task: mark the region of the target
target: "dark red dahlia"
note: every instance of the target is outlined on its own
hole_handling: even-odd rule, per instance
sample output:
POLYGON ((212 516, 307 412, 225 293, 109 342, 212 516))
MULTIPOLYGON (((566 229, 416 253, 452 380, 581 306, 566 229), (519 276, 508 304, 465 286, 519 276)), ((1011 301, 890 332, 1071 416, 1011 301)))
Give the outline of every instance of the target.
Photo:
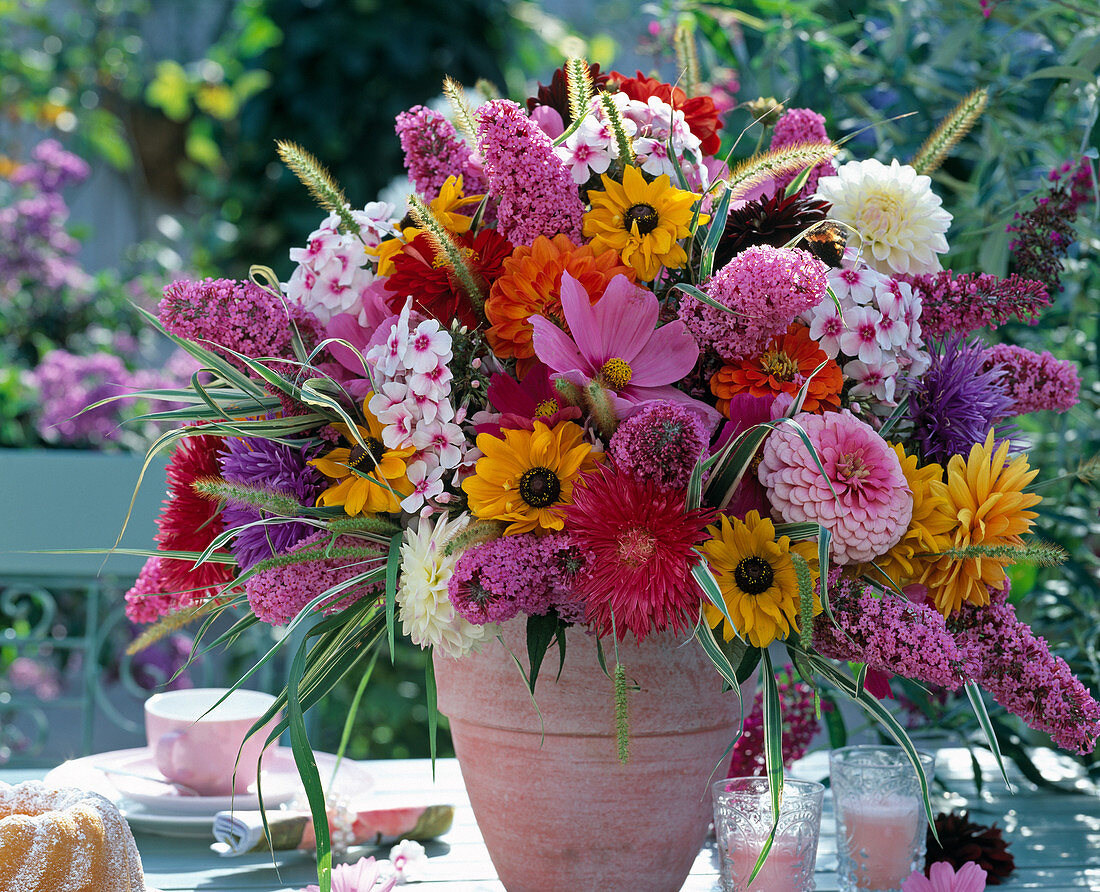
MULTIPOLYGON (((567 126, 573 121, 569 111, 568 92, 568 85, 565 66, 554 70, 549 87, 539 83, 536 96, 528 98, 526 102, 529 113, 539 106, 547 106, 556 110, 561 116, 563 123, 567 126)), ((599 64, 594 63, 588 67, 594 88, 598 91, 602 90, 607 82, 609 77, 607 73, 601 73, 599 64)))
POLYGON ((1007 851, 1008 843, 1003 839, 1001 829, 995 826, 986 826, 971 822, 966 811, 960 814, 942 813, 934 819, 939 841, 928 831, 927 838, 925 869, 926 876, 933 862, 948 861, 957 871, 967 862, 975 862, 986 871, 988 885, 999 885, 1014 871, 1014 857, 1007 851))
MULTIPOLYGON (((768 245, 775 248, 782 248, 814 224, 825 220, 831 205, 827 202, 810 197, 778 195, 756 199, 729 213, 723 236, 716 250, 714 268, 719 269, 746 248, 759 245, 768 245)), ((796 246, 805 249, 809 247, 803 238, 796 246)))

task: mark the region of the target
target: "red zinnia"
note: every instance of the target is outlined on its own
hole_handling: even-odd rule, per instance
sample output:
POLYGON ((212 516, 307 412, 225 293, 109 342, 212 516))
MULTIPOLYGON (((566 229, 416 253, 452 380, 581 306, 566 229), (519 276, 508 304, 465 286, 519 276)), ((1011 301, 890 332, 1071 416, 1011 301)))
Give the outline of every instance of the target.
POLYGON ((607 89, 615 90, 615 83, 619 82, 617 89, 635 100, 646 102, 650 96, 655 96, 684 113, 687 125, 694 135, 702 141, 701 150, 706 155, 713 155, 720 149, 721 139, 717 133, 723 126, 713 99, 709 96, 688 97, 682 89, 646 76, 640 70, 633 79, 618 72, 612 72, 607 89))
POLYGON ((616 635, 621 641, 630 630, 639 641, 652 632, 671 628, 679 631, 690 628, 698 621, 702 594, 690 571, 699 559, 693 548, 707 538, 705 527, 714 518, 711 510, 686 510, 683 495, 663 489, 650 481, 641 481, 617 468, 606 468, 585 475, 573 489, 573 504, 565 508, 566 528, 577 547, 591 551, 593 558, 575 584, 586 605, 586 618, 601 636, 612 631, 612 613, 616 635))
MULTIPOLYGON (((196 480, 220 477, 221 473, 218 458, 224 450, 223 439, 214 436, 196 435, 183 438, 175 449, 167 469, 169 495, 156 522, 159 530, 154 538, 160 551, 176 551, 203 552, 223 529, 219 503, 201 496, 194 491, 193 484, 196 480)), ((159 563, 158 583, 164 593, 187 593, 177 606, 187 606, 215 595, 223 586, 234 578, 233 565, 207 562, 192 569, 193 561, 164 558, 159 563)))
MULTIPOLYGON (((420 233, 393 257, 394 271, 385 281, 385 287, 390 294, 386 303, 395 314, 401 311, 407 296, 412 295, 415 308, 448 327, 455 318, 470 329, 476 327, 480 321, 466 292, 443 255, 437 254, 426 234, 420 233)), ((465 255, 474 274, 480 281, 484 295, 488 296, 492 284, 502 273, 504 260, 512 253, 513 245, 493 229, 487 228, 481 230, 476 236, 469 232, 452 236, 465 255)))

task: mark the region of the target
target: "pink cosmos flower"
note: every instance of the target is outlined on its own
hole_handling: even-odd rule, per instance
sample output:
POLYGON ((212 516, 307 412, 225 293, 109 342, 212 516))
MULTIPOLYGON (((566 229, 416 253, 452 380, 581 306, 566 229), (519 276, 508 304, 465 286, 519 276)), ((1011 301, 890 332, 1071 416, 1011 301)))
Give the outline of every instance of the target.
POLYGON ((659 308, 656 296, 651 292, 633 284, 623 276, 616 276, 608 285, 602 297, 595 305, 579 282, 566 272, 561 280, 561 300, 564 317, 574 337, 569 336, 544 316, 532 316, 533 344, 537 356, 554 372, 580 386, 596 381, 612 392, 612 402, 621 420, 627 417, 642 403, 654 400, 682 402, 703 415, 712 430, 720 417, 712 407, 693 399, 671 385, 684 377, 694 368, 699 352, 695 340, 682 321, 677 320, 656 329, 659 308))
POLYGON ((986 888, 987 873, 977 862, 966 862, 957 873, 949 862, 937 862, 931 866, 928 878, 918 868, 901 885, 902 892, 983 892, 986 888))
MULTIPOLYGON (((331 892, 392 892, 398 881, 398 876, 385 876, 380 873, 379 865, 373 857, 361 859, 354 864, 339 865, 332 870, 331 879, 331 892)), ((320 892, 317 885, 306 886, 305 892, 320 892)))

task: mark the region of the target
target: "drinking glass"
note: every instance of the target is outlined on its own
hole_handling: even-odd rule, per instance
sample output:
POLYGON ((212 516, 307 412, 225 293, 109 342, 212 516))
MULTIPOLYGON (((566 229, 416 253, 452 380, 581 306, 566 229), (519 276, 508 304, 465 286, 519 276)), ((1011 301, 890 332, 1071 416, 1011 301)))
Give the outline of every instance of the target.
POLYGON ((824 792, 823 785, 811 781, 785 780, 782 792, 778 825, 774 841, 763 866, 750 886, 749 879, 769 834, 773 819, 769 784, 766 779, 758 777, 726 778, 712 785, 715 830, 719 855, 722 888, 729 892, 809 892, 815 889, 814 875, 824 792))
MULTIPOLYGON (((856 746, 837 749, 830 753, 830 774, 836 815, 838 858, 838 881, 840 892, 898 892, 903 881, 918 867, 923 867, 927 826, 919 776, 908 756, 900 747, 878 746, 856 746)), ((919 751, 918 757, 926 778, 932 778, 935 756, 919 751)))

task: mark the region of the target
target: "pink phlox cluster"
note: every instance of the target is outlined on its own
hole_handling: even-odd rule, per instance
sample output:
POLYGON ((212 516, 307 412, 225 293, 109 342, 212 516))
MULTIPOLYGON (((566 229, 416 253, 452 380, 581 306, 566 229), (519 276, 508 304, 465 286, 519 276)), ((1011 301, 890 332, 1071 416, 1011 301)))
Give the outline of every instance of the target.
POLYGON ((985 369, 998 368, 1003 372, 999 383, 1006 385, 1014 404, 1012 413, 1018 415, 1047 410, 1065 412, 1078 403, 1081 381, 1075 363, 1057 359, 1048 351, 1037 353, 1016 345, 998 344, 984 351, 985 369))
POLYGON ((488 186, 479 160, 446 117, 438 112, 423 106, 416 106, 397 115, 395 129, 405 156, 404 161, 406 169, 418 193, 428 199, 435 198, 449 176, 462 176, 465 194, 482 194, 488 186))
MULTIPOLYGON (((808 108, 791 108, 783 113, 774 126, 770 147, 772 151, 806 142, 819 142, 828 140, 824 117, 808 108)), ((831 159, 825 159, 814 166, 803 188, 800 192, 805 195, 813 195, 816 191, 818 179, 823 176, 836 176, 836 169, 831 159)), ((800 172, 796 171, 775 178, 775 190, 777 194, 785 190, 800 172)))
POLYGON ((210 590, 192 591, 172 591, 175 586, 164 579, 164 564, 171 559, 154 556, 147 559, 134 584, 125 594, 125 614, 131 622, 142 624, 149 623, 205 600, 210 594, 210 590))
MULTIPOLYGON (((285 624, 295 617, 308 603, 326 591, 359 575, 377 569, 385 557, 378 548, 378 560, 322 557, 263 569, 245 581, 244 588, 252 611, 260 620, 275 625, 285 624)), ((341 590, 322 602, 320 609, 326 615, 346 608, 363 597, 376 595, 381 591, 382 582, 357 584, 341 590)), ((330 532, 321 530, 301 540, 285 554, 292 555, 311 548, 327 545, 332 539, 330 532)), ((332 547, 374 548, 366 540, 341 535, 332 547)))
POLYGON ((160 321, 169 333, 182 338, 195 341, 219 354, 242 371, 247 369, 244 363, 216 348, 221 345, 251 358, 272 357, 294 359, 291 346, 293 325, 297 325, 306 343, 314 342, 321 329, 317 318, 297 303, 286 304, 276 295, 248 281, 209 278, 199 281, 179 280, 166 287, 158 308, 160 321))
POLYGON ((827 355, 841 364, 845 378, 854 382, 849 395, 856 400, 871 399, 889 406, 895 405, 904 390, 906 381, 917 378, 929 367, 930 357, 923 347, 921 320, 922 300, 909 285, 864 266, 846 264, 843 268, 829 270, 828 283, 837 300, 827 297, 801 317, 810 327, 809 333, 827 355))
MULTIPOLYGON (((655 96, 643 101, 631 99, 626 93, 618 92, 610 96, 622 118, 624 130, 631 139, 637 167, 654 177, 666 175, 675 183, 677 178, 674 158, 678 160, 685 177, 693 189, 705 188, 710 185, 712 173, 703 156, 700 139, 690 130, 683 112, 655 96)), ((557 150, 558 155, 570 170, 576 184, 584 184, 594 175, 605 173, 611 161, 618 158, 618 143, 599 97, 594 97, 590 105, 590 114, 584 118, 580 126, 557 150)))
POLYGON ((649 480, 669 489, 683 489, 687 484, 693 468, 703 454, 709 439, 706 424, 700 416, 677 403, 661 401, 644 404, 639 411, 621 423, 609 442, 609 452, 619 467, 641 480, 649 480))
POLYGON ((969 677, 971 669, 967 655, 961 650, 948 630, 944 617, 929 604, 917 603, 895 593, 880 593, 859 581, 843 576, 832 582, 830 601, 837 626, 824 613, 815 618, 813 633, 814 648, 823 655, 834 659, 866 663, 870 668, 952 690, 958 689, 969 677))
POLYGON ((1020 718, 1030 727, 1050 735, 1057 747, 1082 754, 1092 753, 1100 732, 1100 704, 1076 677, 1063 659, 1051 653, 1046 641, 1034 635, 1028 625, 1018 620, 1006 590, 992 591, 988 606, 965 605, 951 621, 955 637, 961 649, 976 666, 975 679, 1004 708, 1020 718))
POLYGON ((773 431, 765 441, 758 476, 767 490, 774 516, 787 522, 815 522, 824 525, 832 534, 830 552, 839 565, 865 563, 885 553, 899 541, 911 521, 913 500, 896 454, 870 426, 846 411, 820 414, 801 413, 793 417, 813 446, 826 474, 820 472, 799 431, 787 424, 773 431))
POLYGON ((509 100, 494 100, 480 107, 476 114, 479 130, 479 146, 492 194, 499 199, 497 218, 499 233, 515 245, 531 245, 539 235, 550 237, 562 233, 578 244, 583 243, 582 224, 584 209, 571 173, 556 153, 551 141, 535 122, 527 117, 518 104, 509 100))
POLYGON ((331 213, 309 237, 305 248, 292 248, 289 253, 290 259, 297 265, 285 287, 288 298, 316 316, 326 326, 333 316, 343 313, 362 315, 368 289, 374 280, 374 273, 364 248, 377 246, 385 235, 393 230, 390 220, 394 211, 393 206, 382 202, 372 202, 361 211, 350 211, 360 228, 358 233, 344 233, 340 231, 341 217, 331 213))
POLYGON ((583 622, 585 609, 584 601, 575 591, 575 579, 582 573, 590 557, 562 532, 545 536, 526 534, 506 536, 469 548, 459 557, 448 585, 448 594, 457 612, 472 624, 479 625, 506 621, 519 614, 544 615, 552 609, 566 622, 583 622))
POLYGON ((750 247, 739 253, 704 285, 703 290, 712 299, 733 312, 721 310, 690 295, 683 295, 680 306, 680 317, 701 345, 709 346, 728 362, 755 356, 763 351, 773 337, 786 331, 791 321, 827 298, 826 265, 808 253, 794 248, 777 248, 762 245, 750 247))
POLYGON ((921 322, 926 339, 942 339, 955 335, 964 335, 983 327, 996 328, 1014 316, 1024 322, 1034 325, 1041 310, 1051 304, 1047 284, 1013 274, 1003 279, 986 273, 956 274, 949 270, 933 273, 896 275, 898 281, 908 283, 922 302, 921 322))
MULTIPOLYGON (((796 679, 792 667, 788 666, 776 673, 783 723, 783 763, 786 768, 805 754, 818 729, 819 722, 816 716, 814 692, 810 686, 796 679)), ((745 716, 742 735, 735 744, 727 777, 763 776, 766 768, 763 719, 763 689, 759 685, 752 705, 744 704, 745 716)))
POLYGON ((448 366, 452 358, 452 337, 433 319, 423 319, 413 329, 410 318, 411 304, 410 299, 390 327, 386 341, 368 351, 366 358, 380 379, 380 386, 368 403, 368 408, 384 427, 382 437, 387 448, 415 447, 416 452, 408 459, 408 477, 414 488, 401 504, 404 511, 416 512, 443 492, 443 477, 446 471, 460 466, 468 445, 461 427, 464 413, 456 411, 450 400, 452 374, 448 366))

